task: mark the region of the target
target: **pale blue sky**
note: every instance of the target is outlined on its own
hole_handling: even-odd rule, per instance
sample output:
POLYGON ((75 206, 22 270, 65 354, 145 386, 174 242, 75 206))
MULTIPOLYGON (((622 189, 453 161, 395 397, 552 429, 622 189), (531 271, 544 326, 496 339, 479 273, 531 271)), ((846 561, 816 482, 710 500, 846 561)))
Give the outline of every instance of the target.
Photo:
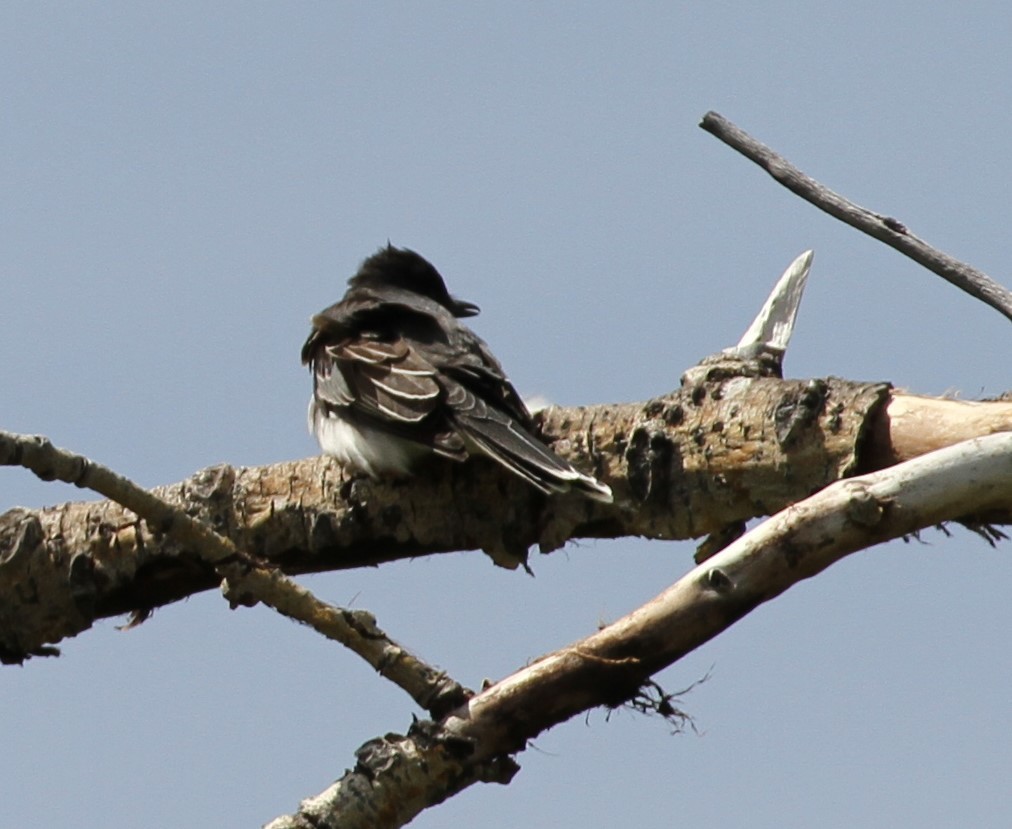
MULTIPOLYGON (((1012 73, 1005 4, 755 3, 6 3, 0 9, 0 315, 0 427, 47 435, 149 485, 176 481, 212 463, 261 464, 316 452, 303 424, 309 381, 297 358, 310 314, 336 299, 359 261, 389 239, 432 258, 455 293, 483 307, 473 326, 490 342, 521 391, 568 404, 644 399, 674 388, 684 367, 737 340, 782 270, 803 248, 815 248, 815 264, 786 366, 789 375, 885 380, 921 393, 995 394, 1009 388, 1009 323, 894 252, 809 207, 695 125, 709 108, 721 112, 822 181, 1010 284, 1012 73)), ((959 529, 862 553, 773 602, 659 677, 670 690, 713 675, 683 701, 703 734, 671 737, 663 723, 626 713, 592 713, 539 737, 510 788, 479 786, 420 817, 412 826, 739 827, 1010 826, 1012 818, 1010 546, 994 551, 959 529)), ((214 592, 162 610, 136 631, 117 632, 114 619, 63 645, 64 657, 2 670, 0 827, 256 827, 339 777, 364 739, 409 727, 413 705, 352 657, 261 608, 231 612, 214 592)), ((692 545, 622 541, 579 544, 533 562, 536 578, 495 569, 481 553, 460 554, 305 580, 325 600, 372 609, 389 632, 472 687, 588 633, 650 598, 690 567, 692 545)), ((80 498, 80 492, 0 468, 0 509, 80 498)))

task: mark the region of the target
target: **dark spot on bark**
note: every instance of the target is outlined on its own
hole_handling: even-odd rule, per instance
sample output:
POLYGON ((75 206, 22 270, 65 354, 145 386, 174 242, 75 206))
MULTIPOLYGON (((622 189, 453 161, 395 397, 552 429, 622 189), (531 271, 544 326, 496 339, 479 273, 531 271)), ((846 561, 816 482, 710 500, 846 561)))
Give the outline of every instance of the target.
POLYGON ((781 550, 784 558, 789 568, 794 569, 797 567, 804 555, 802 548, 792 542, 786 541, 781 544, 781 550))
POLYGON ((652 418, 660 416, 663 410, 664 406, 663 402, 659 400, 651 400, 643 407, 643 412, 647 417, 652 418))
POLYGON ((633 431, 625 456, 629 471, 629 482, 632 492, 637 499, 645 501, 655 493, 665 491, 673 477, 680 473, 682 466, 680 453, 676 444, 662 431, 653 431, 645 427, 640 427, 633 431))
POLYGON ((391 528, 396 527, 403 521, 403 509, 397 504, 391 504, 382 508, 379 514, 380 524, 385 527, 391 528))
POLYGON ((477 744, 475 738, 449 733, 439 724, 430 720, 415 720, 412 724, 408 732, 408 736, 421 746, 434 745, 441 745, 450 753, 459 759, 465 759, 473 754, 477 744))
POLYGON ((95 563, 91 556, 85 553, 77 553, 71 559, 68 574, 71 596, 78 610, 88 618, 93 618, 98 590, 95 577, 95 563))
POLYGON ((701 404, 705 400, 707 392, 706 387, 700 384, 693 387, 690 397, 692 403, 697 406, 701 404))
POLYGON ((649 432, 641 427, 634 430, 629 443, 625 456, 628 467, 628 479, 631 491, 636 498, 641 501, 645 500, 649 494, 650 488, 650 461, 647 454, 649 443, 649 432))
POLYGON ((331 515, 324 513, 318 513, 314 518, 310 527, 309 540, 310 550, 315 551, 332 548, 336 545, 338 536, 334 525, 334 521, 331 515))
POLYGON ((676 426, 682 423, 684 419, 684 410, 680 404, 675 403, 668 406, 663 413, 663 418, 666 424, 670 426, 676 426))
POLYGON ((371 780, 394 767, 400 757, 396 747, 401 735, 389 734, 382 738, 376 738, 368 741, 358 748, 355 753, 357 761, 356 771, 371 780))
POLYGON ((802 404, 811 409, 821 409, 825 402, 828 392, 828 387, 825 381, 816 378, 811 380, 805 385, 802 397, 802 404))
POLYGON ((774 417, 777 440, 782 449, 797 442, 804 431, 816 422, 825 405, 828 388, 824 381, 816 379, 809 382, 801 389, 785 395, 775 410, 774 417))
POLYGON ((733 587, 733 583, 724 571, 718 568, 713 568, 707 572, 707 580, 709 585, 715 592, 723 594, 730 592, 733 587))
POLYGON ((827 423, 828 427, 833 434, 837 434, 841 430, 843 421, 842 414, 844 410, 844 407, 842 403, 837 403, 830 411, 827 423))

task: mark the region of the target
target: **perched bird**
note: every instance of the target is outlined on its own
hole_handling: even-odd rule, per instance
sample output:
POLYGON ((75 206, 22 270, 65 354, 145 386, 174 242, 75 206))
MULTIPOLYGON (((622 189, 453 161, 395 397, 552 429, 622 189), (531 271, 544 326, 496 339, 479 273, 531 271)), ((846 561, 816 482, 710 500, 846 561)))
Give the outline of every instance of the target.
POLYGON ((534 437, 531 414, 484 341, 458 320, 479 313, 476 305, 451 297, 437 269, 416 252, 387 245, 362 263, 342 300, 312 317, 312 330, 302 350, 302 361, 311 369, 314 385, 308 413, 309 427, 325 453, 370 476, 409 475, 418 460, 432 453, 460 462, 475 454, 488 456, 546 494, 575 490, 595 499, 611 502, 611 488, 574 468, 534 437))

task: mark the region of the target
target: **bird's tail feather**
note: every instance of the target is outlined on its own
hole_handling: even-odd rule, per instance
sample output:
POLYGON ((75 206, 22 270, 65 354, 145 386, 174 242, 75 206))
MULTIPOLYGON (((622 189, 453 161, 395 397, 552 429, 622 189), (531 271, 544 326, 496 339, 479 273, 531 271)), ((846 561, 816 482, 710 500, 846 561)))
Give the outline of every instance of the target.
POLYGON ((458 415, 457 422, 465 437, 480 451, 503 465, 538 489, 547 494, 576 490, 593 499, 607 503, 613 500, 611 489, 591 476, 581 473, 535 438, 523 431, 513 422, 498 418, 490 411, 484 416, 458 415))

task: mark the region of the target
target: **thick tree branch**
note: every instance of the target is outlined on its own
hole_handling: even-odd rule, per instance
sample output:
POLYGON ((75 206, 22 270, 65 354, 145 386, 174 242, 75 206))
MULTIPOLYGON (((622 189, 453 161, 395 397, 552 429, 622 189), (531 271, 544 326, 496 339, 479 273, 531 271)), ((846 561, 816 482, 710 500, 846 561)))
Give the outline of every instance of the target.
MULTIPOLYGON (((572 538, 635 535, 666 539, 695 537, 781 507, 857 470, 872 416, 887 401, 887 386, 834 380, 804 382, 736 376, 723 364, 676 393, 641 404, 551 410, 543 414, 545 433, 557 450, 611 484, 617 503, 606 506, 575 495, 548 499, 489 463, 434 463, 413 480, 381 484, 347 477, 337 464, 321 458, 247 469, 213 467, 177 485, 154 489, 153 495, 229 539, 233 545, 290 573, 354 567, 428 553, 482 548, 505 562, 518 562, 533 543, 551 551, 572 538)), ((115 502, 69 504, 41 510, 12 510, 0 517, 0 587, 10 599, 0 607, 0 648, 10 660, 88 628, 97 617, 143 611, 219 584, 221 577, 197 550, 115 502)))
MULTIPOLYGON (((230 539, 232 543, 290 574, 356 567, 425 554, 480 548, 519 558, 532 543, 550 551, 572 538, 638 536, 671 539, 718 535, 750 518, 777 511, 840 478, 880 467, 967 438, 1012 428, 1012 402, 969 403, 890 394, 886 386, 837 380, 793 381, 735 375, 732 361, 709 367, 679 392, 641 404, 549 410, 542 414, 544 431, 559 452, 601 476, 616 491, 617 503, 609 507, 577 497, 546 500, 489 464, 433 464, 418 480, 380 484, 347 478, 336 465, 319 458, 255 468, 215 467, 152 493, 230 539)), ((0 651, 12 662, 88 628, 97 618, 147 610, 220 584, 221 578, 203 556, 114 502, 91 502, 35 510, 13 509, 0 517, 0 651)))
POLYGON ((913 234, 897 219, 870 211, 837 194, 801 171, 781 156, 717 113, 709 111, 702 119, 700 126, 766 170, 773 178, 796 194, 832 216, 887 244, 971 295, 994 308, 1012 320, 1012 292, 984 273, 936 249, 913 234))
POLYGON ((357 767, 320 795, 304 802, 297 814, 276 819, 267 829, 346 829, 359 826, 390 827, 403 825, 423 808, 439 802, 482 776, 477 771, 492 767, 546 729, 592 707, 625 703, 649 677, 722 632, 754 609, 853 552, 977 510, 1012 511, 1012 432, 968 441, 867 476, 842 481, 779 513, 679 580, 652 601, 586 639, 548 655, 482 691, 441 723, 439 728, 417 727, 406 737, 392 736, 364 745, 357 767))

